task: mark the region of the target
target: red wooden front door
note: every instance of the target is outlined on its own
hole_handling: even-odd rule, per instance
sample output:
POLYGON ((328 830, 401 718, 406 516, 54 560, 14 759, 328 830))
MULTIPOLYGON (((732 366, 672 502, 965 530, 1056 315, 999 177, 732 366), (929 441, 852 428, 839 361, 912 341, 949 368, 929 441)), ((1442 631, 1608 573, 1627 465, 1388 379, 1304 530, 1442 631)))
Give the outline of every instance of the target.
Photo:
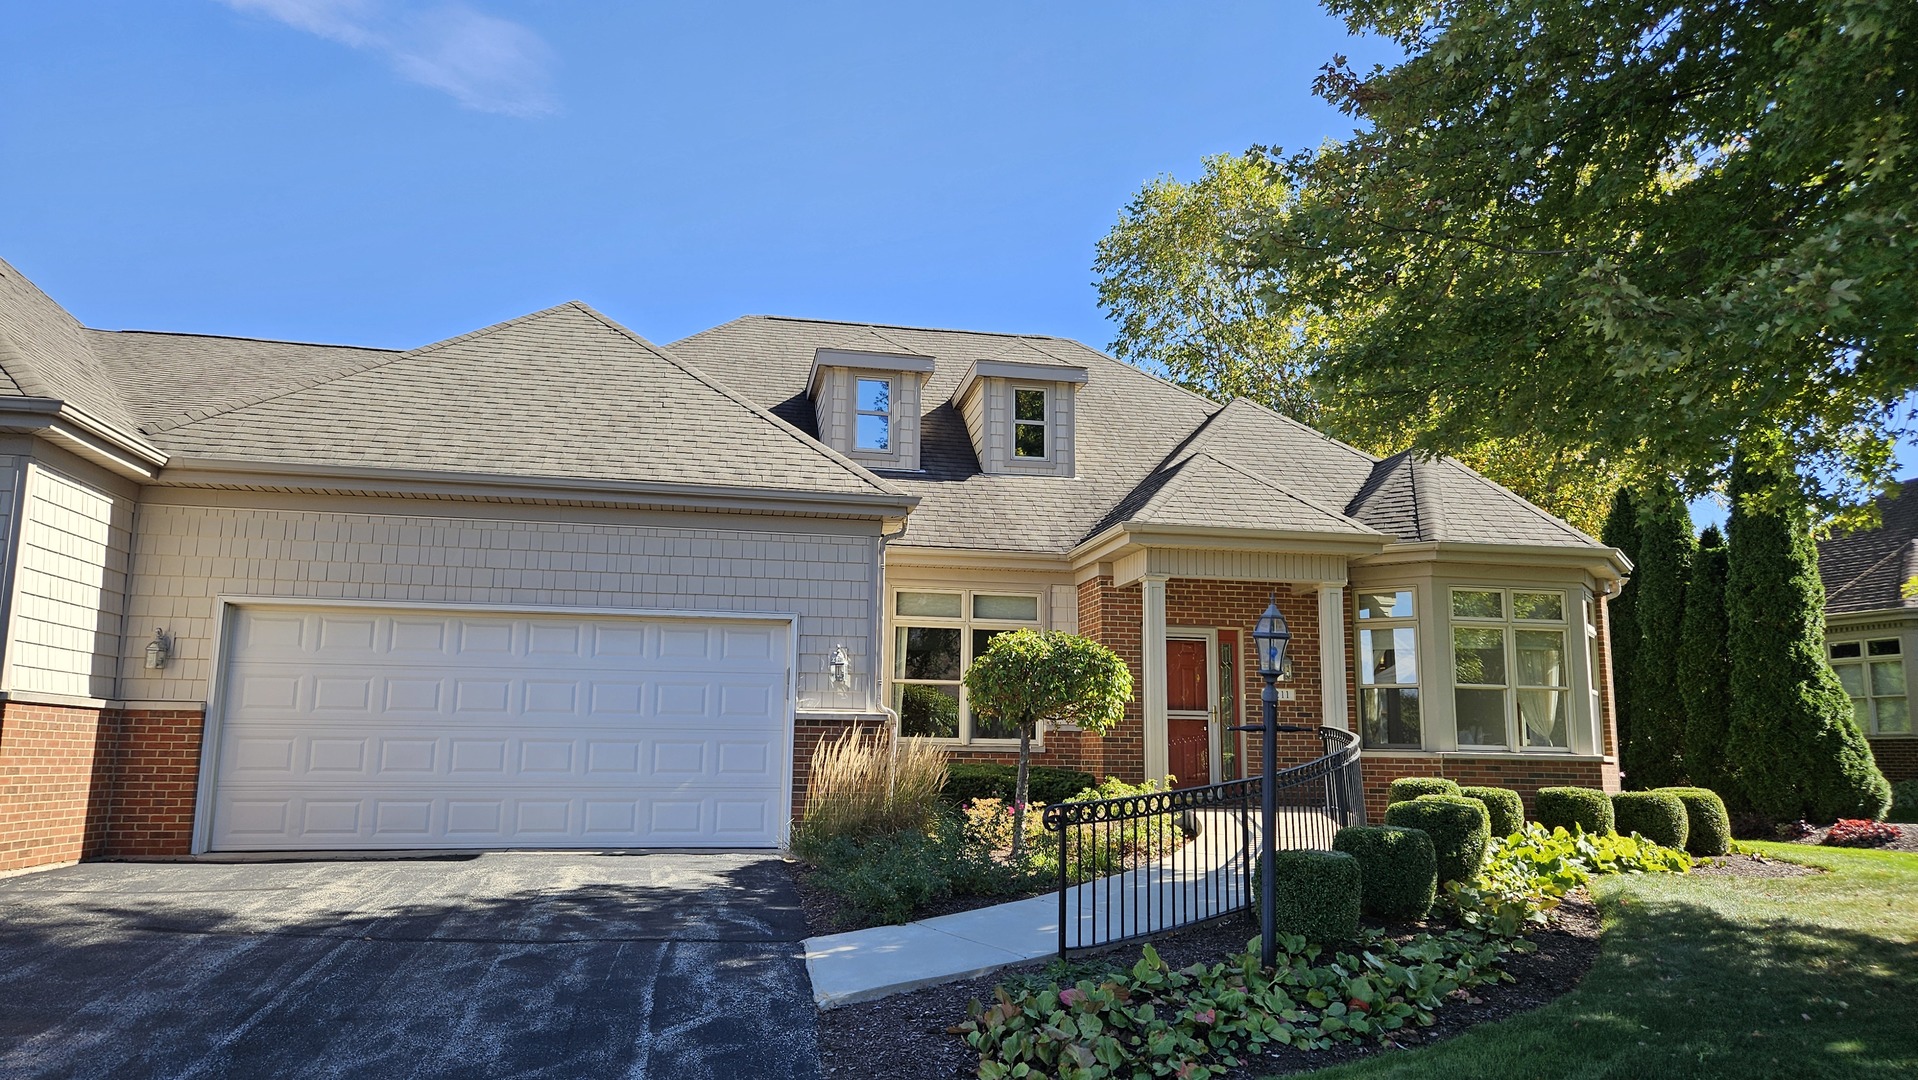
POLYGON ((1211 706, 1208 677, 1209 669, 1208 643, 1203 640, 1169 639, 1167 643, 1166 678, 1169 770, 1181 788, 1211 783, 1210 768, 1209 735, 1211 706))

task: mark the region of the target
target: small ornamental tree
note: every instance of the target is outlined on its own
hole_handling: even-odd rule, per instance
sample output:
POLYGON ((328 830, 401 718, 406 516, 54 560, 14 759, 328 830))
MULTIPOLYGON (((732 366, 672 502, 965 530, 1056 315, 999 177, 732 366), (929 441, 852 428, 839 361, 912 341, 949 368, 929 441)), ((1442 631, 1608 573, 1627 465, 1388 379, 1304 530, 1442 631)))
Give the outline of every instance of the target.
MULTIPOLYGON (((1613 709, 1617 737, 1622 746, 1630 737, 1633 700, 1631 689, 1639 635, 1636 613, 1637 592, 1635 582, 1628 580, 1618 594, 1608 600, 1606 608, 1612 675, 1613 709)), ((1629 489, 1619 488, 1601 532, 1601 542, 1622 552, 1635 566, 1640 554, 1640 528, 1638 507, 1629 489)))
POLYGON ((998 635, 965 671, 964 680, 972 710, 984 716, 1018 725, 1020 742, 1014 806, 1013 859, 1018 862, 1024 855, 1026 805, 1028 801, 1030 742, 1041 724, 1069 723, 1102 736, 1123 720, 1125 706, 1133 694, 1133 679, 1124 661, 1111 650, 1087 638, 1066 632, 1026 630, 998 635))
POLYGON ((1883 818, 1890 802, 1890 787, 1876 765, 1849 698, 1826 659, 1824 639, 1824 594, 1797 477, 1785 468, 1755 464, 1755 459, 1776 462, 1780 455, 1761 445, 1749 457, 1742 445, 1731 474, 1727 606, 1731 668, 1731 704, 1727 754, 1736 771, 1736 794, 1753 809, 1779 820, 1806 818, 1822 822, 1845 818, 1883 818))
POLYGON ((1692 783, 1723 793, 1731 791, 1726 742, 1731 693, 1731 663, 1727 640, 1726 602, 1727 548, 1717 527, 1708 527, 1701 536, 1687 589, 1678 656, 1679 689, 1685 706, 1684 759, 1692 783))
POLYGON ((1640 493, 1640 524, 1632 585, 1638 635, 1631 678, 1630 724, 1622 745, 1621 763, 1628 785, 1639 790, 1673 785, 1684 778, 1683 748, 1684 708, 1679 688, 1678 661, 1685 594, 1695 543, 1688 512, 1675 486, 1668 480, 1640 493))

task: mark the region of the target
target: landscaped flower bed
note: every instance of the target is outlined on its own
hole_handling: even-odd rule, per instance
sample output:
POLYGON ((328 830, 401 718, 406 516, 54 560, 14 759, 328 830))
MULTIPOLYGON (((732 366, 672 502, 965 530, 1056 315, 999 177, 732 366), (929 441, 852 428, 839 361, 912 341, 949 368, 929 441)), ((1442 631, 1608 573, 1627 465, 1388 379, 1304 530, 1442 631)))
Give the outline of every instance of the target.
POLYGON ((1835 823, 1823 837, 1820 843, 1831 846, 1866 847, 1882 846, 1899 840, 1903 834, 1901 829, 1896 825, 1864 819, 1844 819, 1835 823))

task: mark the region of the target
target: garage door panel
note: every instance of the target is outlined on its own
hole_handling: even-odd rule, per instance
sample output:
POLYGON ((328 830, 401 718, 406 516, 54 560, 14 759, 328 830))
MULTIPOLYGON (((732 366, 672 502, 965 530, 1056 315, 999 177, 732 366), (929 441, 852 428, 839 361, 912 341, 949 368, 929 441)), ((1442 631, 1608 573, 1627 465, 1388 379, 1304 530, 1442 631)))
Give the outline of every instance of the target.
POLYGON ((785 688, 789 627, 677 619, 310 611, 242 608, 234 619, 216 766, 212 847, 232 850, 463 846, 770 846, 780 837, 790 770, 790 720, 785 688))

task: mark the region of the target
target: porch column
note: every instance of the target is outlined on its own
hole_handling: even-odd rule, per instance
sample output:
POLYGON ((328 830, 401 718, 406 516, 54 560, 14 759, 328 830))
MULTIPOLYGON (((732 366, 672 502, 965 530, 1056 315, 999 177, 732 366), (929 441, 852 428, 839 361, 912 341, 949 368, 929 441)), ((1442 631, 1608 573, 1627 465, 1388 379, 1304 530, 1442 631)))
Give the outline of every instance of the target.
POLYGON ((1345 611, 1345 590, 1343 586, 1326 584, 1319 588, 1319 632, 1321 683, 1322 725, 1333 728, 1349 729, 1347 686, 1345 611))
POLYGON ((1140 693, 1143 704, 1143 759, 1144 779, 1163 778, 1169 770, 1166 676, 1166 578, 1162 575, 1148 575, 1142 578, 1142 638, 1143 650, 1140 693))

